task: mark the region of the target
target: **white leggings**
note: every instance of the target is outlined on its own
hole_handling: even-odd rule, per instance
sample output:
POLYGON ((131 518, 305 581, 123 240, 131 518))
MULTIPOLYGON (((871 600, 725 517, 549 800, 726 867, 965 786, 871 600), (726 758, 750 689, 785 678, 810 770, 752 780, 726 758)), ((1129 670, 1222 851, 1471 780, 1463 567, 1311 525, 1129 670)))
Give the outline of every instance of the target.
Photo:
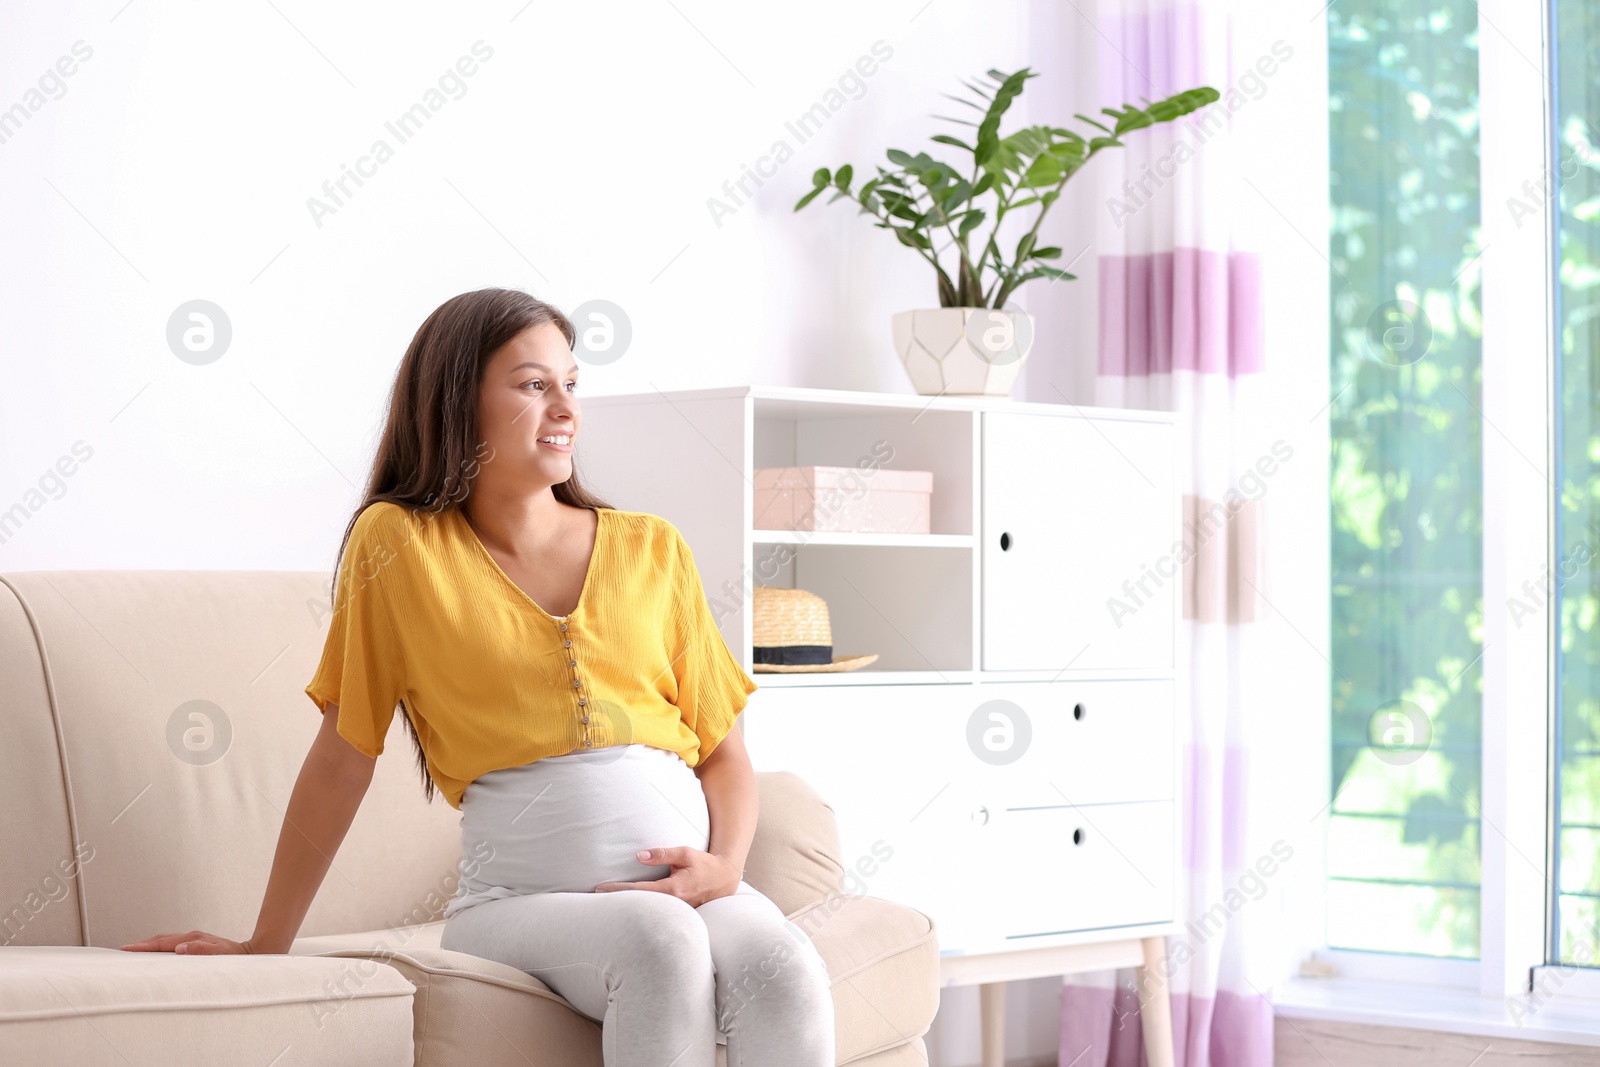
POLYGON ((463 880, 448 908, 440 947, 505 963, 536 977, 584 1015, 601 1023, 604 1067, 712 1067, 716 1044, 725 1042, 728 1067, 835 1067, 834 1018, 828 971, 810 939, 758 890, 742 880, 735 893, 695 906, 670 894, 638 889, 592 892, 598 882, 657 880, 670 868, 641 865, 633 855, 638 849, 684 845, 704 850, 709 840, 709 819, 698 779, 675 753, 632 743, 571 753, 489 773, 471 782, 462 800, 463 880))

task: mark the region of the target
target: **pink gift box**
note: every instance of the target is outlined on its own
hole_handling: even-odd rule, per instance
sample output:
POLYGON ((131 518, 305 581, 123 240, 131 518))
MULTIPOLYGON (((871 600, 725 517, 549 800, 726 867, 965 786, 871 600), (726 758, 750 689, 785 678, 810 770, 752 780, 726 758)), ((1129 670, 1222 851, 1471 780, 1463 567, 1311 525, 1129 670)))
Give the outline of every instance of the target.
POLYGON ((757 468, 754 478, 754 524, 757 529, 827 532, 857 532, 929 534, 932 471, 824 466, 757 468))

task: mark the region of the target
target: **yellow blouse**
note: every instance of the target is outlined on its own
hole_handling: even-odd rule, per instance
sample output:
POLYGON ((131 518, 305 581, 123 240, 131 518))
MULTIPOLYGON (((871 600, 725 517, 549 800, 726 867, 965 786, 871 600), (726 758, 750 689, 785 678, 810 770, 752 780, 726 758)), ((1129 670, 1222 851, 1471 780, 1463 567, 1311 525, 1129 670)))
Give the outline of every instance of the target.
POLYGON ((333 614, 321 660, 306 692, 320 712, 337 703, 337 732, 365 754, 379 756, 398 702, 409 712, 433 780, 452 807, 459 809, 467 784, 486 772, 584 748, 641 743, 675 752, 693 768, 715 748, 758 687, 734 658, 717 629, 690 549, 674 525, 652 514, 599 508, 595 544, 577 605, 567 617, 550 616, 513 582, 485 548, 457 506, 435 511, 377 501, 357 517, 341 562, 333 614))

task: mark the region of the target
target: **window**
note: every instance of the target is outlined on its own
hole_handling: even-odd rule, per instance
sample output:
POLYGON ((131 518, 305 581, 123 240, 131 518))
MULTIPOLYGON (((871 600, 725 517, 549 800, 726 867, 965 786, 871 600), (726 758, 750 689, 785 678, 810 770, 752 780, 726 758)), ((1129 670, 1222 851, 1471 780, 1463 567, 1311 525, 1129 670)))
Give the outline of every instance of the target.
POLYGON ((1479 955, 1482 585, 1481 361, 1479 299, 1478 17, 1472 0, 1345 0, 1328 8, 1330 137, 1331 382, 1331 800, 1327 850, 1326 943, 1330 946, 1470 960, 1479 955))

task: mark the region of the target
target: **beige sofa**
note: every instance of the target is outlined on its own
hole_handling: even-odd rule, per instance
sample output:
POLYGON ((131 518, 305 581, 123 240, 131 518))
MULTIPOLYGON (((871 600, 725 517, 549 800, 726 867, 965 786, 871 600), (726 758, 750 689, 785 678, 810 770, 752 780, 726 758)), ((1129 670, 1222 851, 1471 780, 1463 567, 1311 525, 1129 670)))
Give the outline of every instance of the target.
MULTIPOLYGON (((0 1064, 439 1065, 573 1067, 601 1064, 599 1028, 526 972, 439 946, 440 914, 459 877, 458 814, 440 798, 424 803, 411 743, 397 714, 371 788, 288 955, 198 956, 120 951, 116 946, 160 932, 202 929, 240 940, 252 932, 289 795, 320 720, 303 690, 321 652, 326 625, 325 576, 316 572, 61 571, 0 573, 0 1064)), ((802 781, 788 773, 760 773, 761 815, 746 875, 816 942, 833 980, 839 1064, 884 1067, 926 1063, 924 1036, 938 1005, 938 954, 934 926, 921 911, 845 891, 832 809, 802 781)))

